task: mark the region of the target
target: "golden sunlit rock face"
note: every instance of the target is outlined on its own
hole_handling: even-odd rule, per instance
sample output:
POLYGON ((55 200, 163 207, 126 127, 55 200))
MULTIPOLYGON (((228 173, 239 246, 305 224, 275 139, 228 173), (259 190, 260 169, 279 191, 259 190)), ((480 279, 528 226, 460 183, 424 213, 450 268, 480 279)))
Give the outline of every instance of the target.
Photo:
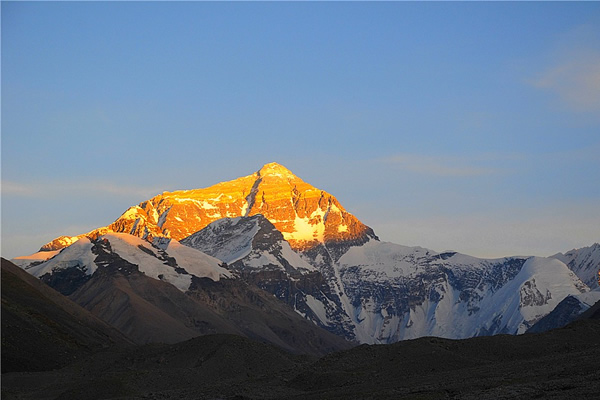
MULTIPOLYGON (((363 239, 371 230, 341 206, 335 197, 306 183, 286 168, 276 163, 270 163, 265 165, 254 174, 202 189, 186 190, 164 193, 129 209, 111 225, 93 231, 81 236, 97 237, 108 232, 125 232, 147 239, 159 236, 165 236, 180 240, 202 229, 215 220, 227 217, 249 216, 261 214, 271 221, 295 250, 306 250, 321 243, 351 241, 363 239)), ((63 236, 45 245, 42 250, 55 250, 63 247, 77 238, 63 236)))

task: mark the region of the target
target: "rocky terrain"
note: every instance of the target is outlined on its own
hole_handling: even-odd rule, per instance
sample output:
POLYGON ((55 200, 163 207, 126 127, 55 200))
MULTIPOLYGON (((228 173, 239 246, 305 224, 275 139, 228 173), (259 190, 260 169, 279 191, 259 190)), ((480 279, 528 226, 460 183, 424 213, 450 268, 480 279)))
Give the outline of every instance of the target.
POLYGON ((300 399, 575 399, 595 399, 600 389, 600 371, 597 366, 600 355, 600 321, 584 320, 550 332, 517 336, 504 335, 460 340, 452 340, 428 337, 386 345, 363 345, 347 351, 334 353, 321 358, 293 355, 271 346, 233 335, 208 335, 171 345, 148 345, 127 349, 103 351, 58 370, 39 372, 15 372, 2 374, 2 399, 300 399))

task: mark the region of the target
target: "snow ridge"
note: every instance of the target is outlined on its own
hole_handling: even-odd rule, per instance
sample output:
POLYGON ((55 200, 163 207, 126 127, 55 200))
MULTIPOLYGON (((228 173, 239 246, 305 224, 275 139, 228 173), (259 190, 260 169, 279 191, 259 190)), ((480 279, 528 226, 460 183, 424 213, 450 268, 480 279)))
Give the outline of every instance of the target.
MULTIPOLYGON (((209 278, 216 281, 224 277, 228 278, 232 277, 231 273, 221 266, 221 261, 197 250, 183 246, 173 239, 163 243, 163 248, 154 246, 147 241, 135 236, 125 233, 109 233, 100 237, 97 241, 104 241, 108 243, 112 252, 117 254, 121 258, 138 267, 139 271, 154 279, 163 280, 172 284, 180 290, 184 292, 188 290, 192 281, 192 276, 209 278)), ((94 251, 95 242, 88 238, 84 237, 59 252, 53 257, 41 263, 32 263, 21 267, 31 274, 39 278, 60 271, 77 268, 87 275, 93 275, 101 265, 95 262, 97 255, 94 251)))

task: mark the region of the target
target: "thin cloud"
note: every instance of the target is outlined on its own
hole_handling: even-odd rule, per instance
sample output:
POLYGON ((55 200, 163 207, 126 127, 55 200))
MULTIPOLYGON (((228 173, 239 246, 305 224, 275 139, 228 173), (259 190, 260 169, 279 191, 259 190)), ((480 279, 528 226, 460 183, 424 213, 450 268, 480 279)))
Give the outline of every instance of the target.
POLYGON ((557 45, 552 62, 538 73, 530 82, 532 86, 555 93, 561 100, 573 110, 581 112, 589 112, 600 111, 600 51, 597 46, 600 34, 588 26, 579 27, 564 35, 557 45), (596 46, 591 48, 590 44, 595 42, 596 46))
POLYGON ((147 199, 162 192, 163 191, 155 187, 144 187, 128 185, 121 185, 105 182, 68 182, 20 183, 3 180, 0 186, 1 188, 2 196, 25 197, 58 197, 63 196, 67 193, 75 195, 83 196, 103 194, 108 194, 121 197, 147 199))
POLYGON ((552 91, 559 95, 559 97, 573 109, 577 111, 596 111, 600 110, 600 53, 586 55, 552 67, 543 73, 540 78, 532 82, 535 87, 552 91))
POLYGON ((478 160, 461 157, 442 157, 424 156, 409 154, 399 154, 382 160, 386 163, 394 165, 404 170, 416 173, 427 175, 445 177, 475 177, 496 174, 503 170, 486 166, 476 165, 478 160))
POLYGON ((5 195, 20 196, 35 196, 37 192, 37 188, 32 185, 18 183, 10 181, 2 181, 0 185, 0 189, 3 196, 5 195))

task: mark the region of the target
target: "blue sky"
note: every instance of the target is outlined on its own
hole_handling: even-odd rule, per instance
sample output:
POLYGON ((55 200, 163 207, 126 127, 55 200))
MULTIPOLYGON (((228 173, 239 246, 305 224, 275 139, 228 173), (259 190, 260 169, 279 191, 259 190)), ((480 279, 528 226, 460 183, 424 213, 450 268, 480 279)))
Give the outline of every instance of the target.
POLYGON ((439 250, 452 249, 478 256, 547 255, 600 242, 600 4, 595 2, 424 3, 420 2, 343 3, 65 2, 2 2, 2 255, 7 258, 30 253, 60 234, 75 235, 112 222, 127 208, 165 190, 205 187, 252 173, 268 162, 279 162, 310 183, 335 195, 341 203, 385 240, 439 250))

